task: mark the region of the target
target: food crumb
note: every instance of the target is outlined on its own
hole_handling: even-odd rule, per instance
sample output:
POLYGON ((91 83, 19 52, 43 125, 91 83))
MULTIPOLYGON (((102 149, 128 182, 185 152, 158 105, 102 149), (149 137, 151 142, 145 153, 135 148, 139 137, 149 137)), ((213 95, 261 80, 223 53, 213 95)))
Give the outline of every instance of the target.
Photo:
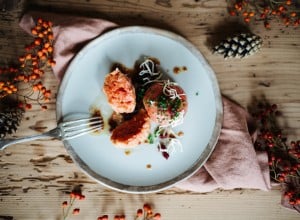
POLYGON ((176 134, 179 136, 183 136, 184 134, 184 132, 182 131, 180 131, 176 134))
POLYGON ((179 73, 187 71, 187 67, 186 66, 178 67, 180 66, 176 66, 173 68, 173 72, 176 74, 180 74, 179 73))
POLYGON ((131 154, 131 150, 125 150, 124 152, 126 156, 129 156, 131 154))
POLYGON ((147 164, 146 167, 148 169, 152 169, 152 165, 151 164, 147 164))

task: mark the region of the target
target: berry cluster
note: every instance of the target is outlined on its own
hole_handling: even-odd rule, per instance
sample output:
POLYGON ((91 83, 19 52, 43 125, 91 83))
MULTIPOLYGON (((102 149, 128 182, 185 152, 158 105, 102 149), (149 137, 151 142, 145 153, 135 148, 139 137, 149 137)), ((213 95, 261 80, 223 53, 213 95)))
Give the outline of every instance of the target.
POLYGON ((253 116, 257 119, 259 128, 259 133, 257 139, 255 143, 255 147, 259 150, 263 150, 267 152, 269 158, 270 176, 273 181, 285 184, 285 190, 284 199, 288 199, 288 203, 296 208, 300 206, 300 140, 296 141, 287 142, 287 138, 284 136, 282 131, 277 124, 277 117, 282 114, 277 110, 277 105, 271 105, 265 102, 258 104, 257 109, 253 112, 253 116))
MULTIPOLYGON (((152 207, 148 204, 144 204, 142 209, 138 209, 136 213, 135 220, 159 220, 161 219, 161 215, 162 214, 158 213, 153 214, 153 212, 152 207)), ((114 218, 114 220, 126 220, 126 219, 125 215, 115 215, 114 218)), ((97 220, 109 220, 109 216, 107 215, 102 215, 97 218, 97 220)))
MULTIPOLYGON (((70 193, 70 197, 69 202, 67 201, 65 201, 62 203, 63 217, 64 220, 67 219, 68 216, 76 200, 84 200, 85 198, 85 197, 81 192, 80 190, 75 190, 70 193)), ((80 212, 80 208, 73 208, 72 213, 74 215, 78 215, 80 212)))
POLYGON ((232 16, 242 16, 245 23, 249 23, 252 21, 258 22, 262 21, 266 29, 271 29, 271 21, 277 20, 282 23, 286 26, 292 26, 296 27, 300 25, 299 11, 297 14, 296 5, 296 1, 288 0, 279 0, 281 1, 275 0, 227 0, 229 14, 232 16))
POLYGON ((41 81, 46 69, 55 65, 55 61, 53 59, 53 40, 52 23, 38 18, 36 26, 31 31, 34 37, 33 42, 25 47, 25 51, 24 55, 19 57, 19 64, 15 67, 0 68, 0 100, 13 94, 18 102, 18 107, 24 109, 31 109, 32 107, 31 102, 37 102, 43 110, 47 109, 45 103, 49 101, 51 96, 51 91, 46 88, 41 81))

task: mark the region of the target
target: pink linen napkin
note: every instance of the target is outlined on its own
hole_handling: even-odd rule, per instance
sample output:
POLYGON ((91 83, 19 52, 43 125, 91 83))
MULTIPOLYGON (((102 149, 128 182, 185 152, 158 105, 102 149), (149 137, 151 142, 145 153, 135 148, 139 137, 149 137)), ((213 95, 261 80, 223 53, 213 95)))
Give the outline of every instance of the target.
MULTIPOLYGON (((251 119, 245 110, 223 96, 224 118, 220 137, 214 151, 203 167, 190 178, 179 183, 176 186, 181 189, 199 192, 208 192, 218 188, 227 190, 238 188, 246 188, 266 190, 270 189, 270 183, 268 163, 268 159, 265 153, 255 151, 253 145, 252 138, 248 128, 251 119)), ((31 34, 31 28, 35 26, 35 20, 39 17, 53 22, 54 42, 54 58, 57 64, 52 70, 59 80, 62 78, 67 66, 74 56, 86 43, 108 30, 117 27, 115 23, 100 19, 71 16, 33 12, 24 15, 21 19, 20 26, 26 31, 31 34)))

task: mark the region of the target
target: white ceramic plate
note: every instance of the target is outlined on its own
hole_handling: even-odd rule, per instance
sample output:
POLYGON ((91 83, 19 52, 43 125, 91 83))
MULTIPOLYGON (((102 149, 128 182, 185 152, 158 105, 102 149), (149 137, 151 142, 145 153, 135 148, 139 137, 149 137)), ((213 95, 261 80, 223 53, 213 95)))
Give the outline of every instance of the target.
POLYGON ((168 76, 180 85, 186 92, 189 105, 183 124, 177 127, 174 131, 183 131, 184 135, 180 139, 183 146, 183 152, 177 151, 166 160, 153 144, 143 144, 132 150, 127 155, 123 149, 116 148, 110 141, 110 136, 107 130, 100 135, 87 135, 63 143, 74 160, 87 174, 107 187, 123 192, 136 193, 143 193, 156 192, 170 187, 194 174, 204 163, 214 148, 220 132, 222 117, 222 107, 221 98, 216 78, 214 73, 201 54, 194 46, 182 37, 168 31, 147 27, 133 26, 115 29, 102 35, 91 42, 77 54, 70 65, 60 87, 57 102, 57 118, 61 120, 75 113, 89 113, 92 108, 100 108, 106 121, 110 115, 111 110, 102 91, 103 84, 105 75, 109 73, 113 63, 121 63, 128 67, 133 67, 136 60, 145 55, 157 58, 168 76), (173 67, 185 67, 188 69, 176 75, 173 71, 173 67))

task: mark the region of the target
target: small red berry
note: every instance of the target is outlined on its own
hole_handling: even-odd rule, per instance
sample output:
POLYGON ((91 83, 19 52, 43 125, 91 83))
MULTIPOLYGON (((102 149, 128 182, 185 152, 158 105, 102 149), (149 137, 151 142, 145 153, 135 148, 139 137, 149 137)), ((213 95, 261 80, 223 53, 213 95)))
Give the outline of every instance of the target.
POLYGON ((63 209, 64 208, 68 206, 68 202, 66 201, 65 200, 62 204, 63 209))
POLYGON ((74 192, 71 192, 70 195, 71 198, 75 198, 75 196, 76 196, 74 192))
POLYGON ((85 195, 80 194, 79 196, 79 200, 84 200, 85 199, 85 195))
POLYGON ((229 13, 231 16, 236 16, 237 15, 235 11, 234 10, 230 10, 229 13))
POLYGON ((80 213, 80 209, 78 208, 73 209, 73 213, 72 211, 73 215, 78 215, 80 213))
POLYGON ((161 214, 160 213, 156 213, 153 218, 155 220, 160 220, 161 218, 161 214))
POLYGON ((148 204, 144 204, 143 208, 146 212, 150 210, 151 210, 151 206, 148 204))
POLYGON ((137 212, 137 216, 139 217, 143 215, 143 210, 142 209, 138 209, 137 212))

